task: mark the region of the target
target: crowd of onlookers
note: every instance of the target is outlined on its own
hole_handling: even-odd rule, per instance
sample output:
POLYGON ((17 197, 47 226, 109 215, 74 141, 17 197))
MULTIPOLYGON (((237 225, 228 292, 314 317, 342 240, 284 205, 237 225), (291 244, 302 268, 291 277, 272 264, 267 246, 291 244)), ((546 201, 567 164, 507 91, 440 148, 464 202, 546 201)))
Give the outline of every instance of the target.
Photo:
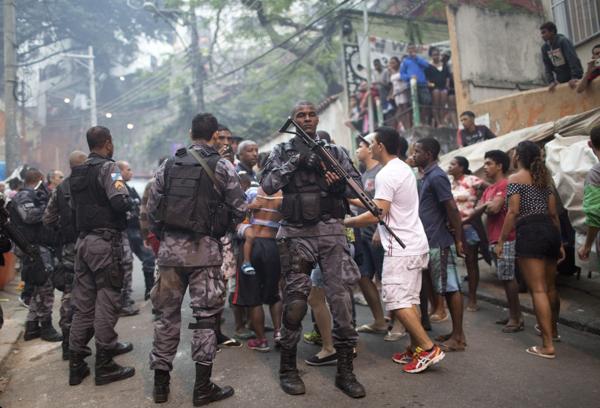
POLYGON ((368 132, 370 118, 374 118, 375 125, 380 122, 378 116, 383 115, 382 122, 386 125, 402 131, 413 127, 413 108, 410 82, 413 77, 416 81, 416 99, 418 104, 421 124, 431 125, 435 127, 444 126, 457 127, 455 110, 456 104, 449 50, 442 52, 438 47, 432 47, 428 48, 429 61, 418 55, 419 48, 411 43, 407 48, 407 53, 400 58, 395 56, 390 57, 385 67, 380 59, 374 59, 372 70, 371 93, 373 104, 373 115, 368 116, 368 103, 367 82, 363 81, 360 85, 356 94, 350 96, 350 111, 351 117, 348 126, 363 134, 368 132))
MULTIPOLYGON (((516 333, 525 329, 519 298, 520 286, 527 285, 532 295, 538 321, 535 330, 543 339, 543 345, 528 348, 527 352, 543 358, 553 358, 555 351, 553 342, 560 341, 557 328, 559 301, 554 282, 557 266, 565 257, 564 241, 561 236, 559 216, 563 211, 548 170, 544 165, 542 149, 533 142, 521 142, 510 155, 500 150, 491 150, 485 153, 483 177, 472 175, 467 158, 457 155, 446 170, 438 167, 440 145, 435 139, 424 138, 411 145, 396 132, 398 149, 395 155, 413 169, 419 188, 419 216, 426 232, 430 250, 428 268, 423 270, 422 287, 420 292, 422 325, 428 331, 432 325, 452 319, 452 332, 435 338, 445 352, 466 350, 467 343, 463 327, 463 285, 468 296, 465 307, 467 312, 476 312, 480 260, 492 264, 505 292, 508 308, 507 316, 497 321, 503 333, 516 333), (466 276, 460 276, 457 259, 464 256, 466 276)), ((231 305, 234 309, 235 331, 232 338, 219 334, 221 347, 239 347, 244 339, 250 349, 265 352, 272 348, 265 332, 272 329, 275 347, 280 337, 281 313, 279 274, 277 248, 264 247, 255 236, 274 237, 278 226, 281 195, 267 196, 256 182, 267 156, 259 153, 255 142, 246 141, 237 146, 236 165, 245 188, 253 215, 239 227, 237 236, 225 250, 224 273, 229 279, 231 305), (266 326, 263 305, 268 305, 273 327, 266 326)), ((355 322, 358 333, 381 334, 384 341, 397 341, 407 336, 407 330, 395 316, 386 312, 382 283, 382 270, 386 252, 376 227, 348 228, 347 237, 362 275, 354 291, 355 304, 368 306, 374 319, 369 322, 355 322)), ((336 354, 332 338, 331 315, 323 288, 322 276, 318 267, 311 274, 313 287, 308 300, 314 325, 303 337, 306 343, 318 345, 320 349, 305 361, 314 366, 336 364, 336 354)), ((372 157, 374 135, 357 138, 356 156, 366 192, 375 197, 376 177, 384 166, 372 157)), ((494 137, 487 127, 473 125, 474 113, 466 112, 460 116, 465 128, 458 134, 464 146, 494 137)), ((363 212, 358 203, 350 202, 354 214, 363 212)), ((334 143, 326 132, 319 132, 319 138, 334 143)), ((592 132, 592 143, 599 144, 597 129, 592 132)), ((589 255, 589 247, 580 250, 582 258, 589 255)), ((404 361, 401 352, 395 359, 404 361)))
MULTIPOLYGON (((371 73, 371 88, 370 92, 373 102, 372 115, 368 115, 368 102, 367 81, 361 82, 357 92, 350 96, 350 119, 346 124, 361 134, 369 133, 369 120, 373 120, 376 128, 379 123, 393 127, 400 132, 413 127, 413 108, 410 82, 413 77, 416 81, 416 98, 421 124, 435 127, 446 126, 457 128, 458 124, 456 118, 456 101, 450 51, 431 46, 427 51, 429 61, 419 55, 420 48, 412 43, 407 48, 407 53, 401 57, 391 56, 385 66, 381 59, 374 59, 371 73)), ((567 37, 558 33, 556 25, 551 22, 545 22, 540 28, 543 41, 542 54, 545 73, 544 77, 552 92, 559 83, 568 83, 570 87, 580 93, 588 89, 592 81, 600 75, 600 44, 593 47, 591 57, 584 69, 572 43, 567 37)))

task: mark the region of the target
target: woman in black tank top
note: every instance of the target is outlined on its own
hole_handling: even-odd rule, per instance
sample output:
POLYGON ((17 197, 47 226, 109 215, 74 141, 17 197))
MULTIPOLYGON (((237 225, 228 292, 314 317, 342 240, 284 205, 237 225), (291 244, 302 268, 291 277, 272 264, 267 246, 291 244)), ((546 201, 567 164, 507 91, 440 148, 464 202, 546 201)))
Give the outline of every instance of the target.
POLYGON ((558 341, 557 324, 560 302, 555 283, 557 264, 563 260, 565 255, 560 236, 560 226, 556 206, 556 198, 550 187, 550 176, 542 158, 541 149, 533 142, 525 141, 518 144, 513 164, 517 167, 517 172, 510 176, 507 192, 508 213, 505 219, 500 240, 496 247, 497 256, 502 256, 503 244, 516 223, 516 254, 518 265, 524 276, 531 294, 538 323, 535 328, 542 335, 543 347, 534 346, 525 350, 530 354, 540 357, 552 359, 556 357, 553 341, 558 341))

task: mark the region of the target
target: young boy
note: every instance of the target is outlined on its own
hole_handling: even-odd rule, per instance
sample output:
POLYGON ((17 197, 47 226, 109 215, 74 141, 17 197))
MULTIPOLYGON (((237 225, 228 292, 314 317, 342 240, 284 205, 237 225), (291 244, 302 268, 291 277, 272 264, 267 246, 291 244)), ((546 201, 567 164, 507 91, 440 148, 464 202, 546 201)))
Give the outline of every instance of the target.
POLYGON ((492 183, 484 192, 476 208, 470 218, 478 216, 485 212, 487 216, 487 231, 490 247, 490 252, 494 258, 497 268, 498 279, 502 281, 508 302, 509 319, 500 319, 495 323, 504 325, 502 332, 507 333, 514 333, 523 330, 524 325, 518 294, 519 290, 515 275, 515 231, 510 233, 504 245, 504 250, 501 257, 497 258, 493 249, 499 240, 507 210, 505 203, 508 180, 507 175, 510 164, 510 158, 506 153, 500 150, 493 150, 485 153, 484 170, 487 179, 492 183))

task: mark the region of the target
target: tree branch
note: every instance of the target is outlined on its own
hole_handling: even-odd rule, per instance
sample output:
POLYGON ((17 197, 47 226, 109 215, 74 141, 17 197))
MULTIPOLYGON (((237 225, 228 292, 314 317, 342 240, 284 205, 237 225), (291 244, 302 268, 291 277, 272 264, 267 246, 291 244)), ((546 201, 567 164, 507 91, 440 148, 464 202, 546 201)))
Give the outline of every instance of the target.
POLYGON ((212 40, 209 47, 209 56, 208 54, 209 61, 209 65, 211 73, 215 72, 214 71, 213 60, 213 54, 215 45, 218 39, 219 31, 220 29, 221 15, 223 11, 224 7, 225 6, 221 6, 218 10, 217 12, 215 25, 215 29, 214 31, 212 40))

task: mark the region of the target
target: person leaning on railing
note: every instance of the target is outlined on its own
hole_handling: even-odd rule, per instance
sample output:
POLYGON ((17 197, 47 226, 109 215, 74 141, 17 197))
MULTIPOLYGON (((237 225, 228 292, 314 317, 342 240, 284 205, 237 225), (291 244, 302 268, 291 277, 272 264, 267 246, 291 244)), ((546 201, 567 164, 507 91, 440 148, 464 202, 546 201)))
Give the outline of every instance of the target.
POLYGON ((592 81, 596 78, 600 76, 600 44, 598 44, 593 47, 592 52, 592 59, 588 62, 587 69, 583 77, 579 82, 577 88, 577 92, 580 93, 584 92, 589 86, 592 81))

